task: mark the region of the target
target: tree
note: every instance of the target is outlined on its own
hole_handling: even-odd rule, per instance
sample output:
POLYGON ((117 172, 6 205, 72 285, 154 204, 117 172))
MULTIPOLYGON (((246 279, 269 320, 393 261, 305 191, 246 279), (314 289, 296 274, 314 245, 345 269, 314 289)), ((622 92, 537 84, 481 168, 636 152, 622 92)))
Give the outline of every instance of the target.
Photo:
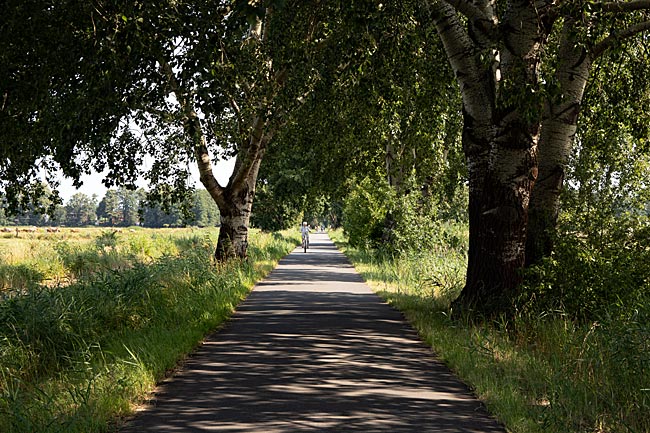
POLYGON ((151 203, 143 202, 142 205, 141 212, 143 217, 142 224, 145 227, 159 228, 162 227, 175 227, 182 226, 182 216, 178 205, 173 206, 164 211, 159 203, 151 203))
POLYGON ((262 159, 276 133, 290 118, 292 113, 309 93, 325 69, 337 69, 339 62, 329 63, 323 59, 331 59, 331 51, 338 46, 336 42, 330 43, 334 21, 329 17, 337 11, 337 3, 309 5, 302 2, 278 2, 251 2, 227 12, 225 20, 231 25, 246 20, 246 27, 240 26, 236 38, 223 40, 210 65, 211 74, 219 77, 216 86, 221 97, 220 113, 216 113, 221 134, 214 134, 216 138, 230 145, 229 151, 236 155, 234 171, 226 187, 219 185, 213 176, 208 148, 208 132, 216 130, 199 117, 198 109, 205 112, 214 101, 203 104, 195 104, 191 97, 201 93, 183 85, 174 75, 173 67, 163 65, 163 70, 184 114, 184 127, 193 144, 203 185, 218 205, 221 217, 221 226, 215 255, 219 259, 233 256, 246 257, 247 235, 258 173, 262 159))
POLYGON ((96 209, 97 211, 97 202, 96 195, 89 197, 83 193, 75 193, 69 200, 65 206, 66 222, 67 226, 84 226, 94 224, 97 218, 96 209))
POLYGON ((119 206, 121 210, 122 220, 121 225, 127 226, 138 225, 140 222, 140 218, 139 214, 140 204, 145 198, 145 191, 141 188, 136 190, 132 190, 122 187, 118 189, 119 206))
MULTIPOLYGON (((575 142, 565 176, 568 181, 562 195, 562 225, 558 228, 564 232, 579 233, 579 240, 587 240, 598 246, 608 238, 623 241, 620 232, 633 236, 640 226, 648 223, 646 208, 649 202, 650 189, 646 181, 650 172, 650 150, 648 138, 650 134, 650 114, 646 108, 650 102, 650 64, 645 57, 645 47, 635 41, 623 50, 608 53, 594 68, 591 74, 592 78, 586 87, 575 142), (628 95, 635 95, 631 100, 628 95)), ((551 248, 554 233, 550 233, 549 242, 544 247, 551 248)))
POLYGON ((14 202, 19 204, 19 208, 14 210, 11 207, 7 202, 13 199, 9 197, 3 197, 2 208, 5 215, 5 221, 11 221, 18 225, 23 225, 40 226, 63 222, 60 218, 62 206, 58 202, 52 195, 48 185, 42 182, 37 182, 24 192, 18 192, 18 196, 13 197, 14 202), (35 191, 39 191, 37 199, 25 201, 23 194, 29 194, 35 191), (50 211, 50 214, 45 214, 46 209, 50 211))
MULTIPOLYGON (((286 122, 295 106, 307 95, 323 68, 337 68, 339 63, 329 61, 339 42, 329 43, 337 22, 325 23, 338 14, 339 2, 313 4, 297 1, 242 1, 226 2, 194 1, 133 2, 119 1, 99 4, 70 0, 64 0, 54 5, 13 0, 6 6, 0 42, 3 104, 0 113, 0 133, 14 145, 2 146, 0 176, 12 206, 18 185, 26 185, 42 171, 51 174, 59 167, 78 184, 81 175, 92 168, 99 172, 109 170, 104 184, 133 187, 142 169, 141 162, 146 154, 155 161, 144 175, 153 187, 148 197, 161 202, 183 201, 189 194, 187 163, 197 164, 202 183, 220 209, 221 231, 215 254, 220 259, 246 256, 248 224, 258 171, 264 154, 276 131, 286 122), (218 185, 211 164, 215 157, 236 157, 235 169, 227 185, 218 185), (63 51, 61 55, 50 48, 54 44, 63 51)), ((22 196, 27 200, 39 194, 28 189, 22 196)))
POLYGON ((264 203, 263 209, 254 208, 255 222, 277 227, 295 223, 295 216, 308 208, 307 199, 324 195, 328 203, 341 203, 351 191, 349 179, 370 177, 379 182, 383 178, 400 194, 406 194, 413 180, 437 202, 441 204, 453 197, 465 171, 459 146, 460 114, 457 89, 453 86, 453 78, 433 26, 416 19, 416 2, 366 2, 359 27, 349 27, 350 50, 355 52, 355 67, 319 82, 310 98, 302 104, 298 113, 275 138, 273 147, 267 151, 258 184, 264 203))
MULTIPOLYGON (((606 207, 613 207, 612 211, 620 212, 622 208, 633 209, 643 207, 629 202, 629 195, 643 183, 638 176, 647 177, 647 173, 634 174, 630 167, 642 162, 648 151, 647 140, 649 135, 647 106, 650 101, 650 82, 648 78, 650 63, 646 53, 644 37, 629 40, 624 49, 606 51, 592 67, 580 107, 581 121, 576 125, 574 145, 559 152, 542 151, 541 144, 539 157, 540 171, 555 174, 539 180, 534 188, 531 200, 526 250, 526 261, 528 265, 538 263, 552 252, 560 209, 560 191, 568 178, 580 192, 579 196, 587 203, 592 203, 592 198, 587 198, 586 194, 608 195, 607 190, 630 191, 606 207)), ((602 200, 600 206, 606 204, 602 200)))
POLYGON ((512 296, 521 281, 521 271, 524 265, 529 212, 529 206, 541 208, 538 214, 550 215, 542 226, 553 224, 554 206, 557 201, 585 87, 593 64, 604 53, 622 43, 626 39, 650 28, 645 12, 650 5, 644 1, 571 3, 537 2, 471 2, 463 0, 433 0, 425 3, 432 15, 461 90, 463 105, 463 145, 469 172, 469 207, 470 239, 467 282, 456 305, 476 309, 488 315, 507 311, 512 296))
POLYGON ((141 210, 143 216, 142 225, 145 227, 161 228, 159 227, 175 227, 182 226, 182 217, 181 212, 178 206, 174 206, 166 210, 163 210, 160 204, 143 202, 143 207, 141 210))
POLYGON ((115 226, 121 223, 123 219, 123 213, 120 204, 120 198, 118 192, 113 189, 109 189, 103 198, 99 203, 97 209, 97 215, 101 223, 111 226, 115 226))
POLYGON ((218 208, 207 191, 203 189, 197 189, 193 195, 193 202, 192 217, 190 221, 187 221, 188 224, 192 224, 201 227, 213 227, 220 223, 220 216, 218 208))

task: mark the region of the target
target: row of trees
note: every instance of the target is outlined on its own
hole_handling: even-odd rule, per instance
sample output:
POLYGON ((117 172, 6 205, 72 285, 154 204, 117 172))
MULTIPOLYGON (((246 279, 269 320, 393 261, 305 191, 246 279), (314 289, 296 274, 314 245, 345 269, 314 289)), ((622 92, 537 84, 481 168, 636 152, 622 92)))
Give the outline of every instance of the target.
MULTIPOLYGON (((146 202, 146 192, 141 188, 134 190, 122 188, 108 190, 100 201, 96 195, 89 196, 83 193, 76 193, 69 199, 65 205, 55 204, 52 212, 48 215, 38 211, 33 205, 28 209, 15 215, 8 215, 4 209, 0 209, 0 225, 62 226, 75 227, 94 225, 109 226, 115 226, 174 227, 191 225, 196 226, 216 226, 220 222, 218 209, 205 190, 198 189, 183 203, 174 205, 167 209, 163 209, 159 204, 146 202)), ((42 198, 39 204, 43 207, 49 207, 48 199, 42 198)))
MULTIPOLYGON (((525 267, 541 261, 553 251, 562 194, 572 155, 588 156, 588 134, 578 136, 579 112, 593 114, 589 119, 605 119, 601 100, 584 98, 588 82, 595 82, 607 89, 599 94, 628 102, 627 93, 604 79, 621 74, 634 84, 639 98, 624 104, 631 109, 620 120, 631 137, 648 137, 633 104, 648 98, 646 79, 638 73, 647 67, 648 2, 644 0, 576 2, 517 2, 449 0, 303 2, 286 0, 119 2, 101 5, 75 0, 62 0, 55 6, 12 0, 2 21, 0 58, 3 100, 0 112, 0 134, 9 144, 0 148, 0 178, 10 210, 37 199, 44 191, 34 179, 58 169, 77 181, 91 166, 99 172, 108 170, 107 183, 133 186, 145 154, 155 161, 143 176, 152 183, 148 198, 166 204, 181 200, 188 190, 188 161, 198 165, 201 181, 220 211, 222 227, 215 254, 218 259, 246 256, 247 236, 257 188, 260 194, 255 218, 271 227, 285 225, 304 209, 316 206, 335 217, 345 198, 362 179, 383 180, 399 198, 422 192, 413 205, 423 210, 455 203, 467 191, 467 214, 470 230, 467 281, 457 305, 491 315, 503 312, 519 292, 525 267), (235 169, 226 187, 215 182, 213 158, 235 156, 235 169)), ((382 234, 389 241, 396 222, 395 212, 388 212, 382 234)), ((609 185, 620 181, 620 171, 612 170, 609 185)), ((447 216, 464 214, 457 209, 446 209, 447 216)))

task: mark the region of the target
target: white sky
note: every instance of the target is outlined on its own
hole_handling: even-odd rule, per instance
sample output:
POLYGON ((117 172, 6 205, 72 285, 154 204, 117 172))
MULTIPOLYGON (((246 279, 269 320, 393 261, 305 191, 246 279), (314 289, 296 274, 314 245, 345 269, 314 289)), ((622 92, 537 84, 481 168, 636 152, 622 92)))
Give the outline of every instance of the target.
MULTIPOLYGON (((66 178, 59 178, 60 184, 59 193, 65 204, 77 191, 83 193, 90 197, 95 193, 100 201, 103 198, 107 189, 102 183, 103 176, 99 173, 92 173, 94 174, 82 176, 81 180, 83 184, 81 188, 77 189, 74 188, 70 179, 66 178)), ((225 161, 219 161, 214 168, 215 176, 217 180, 222 186, 226 185, 233 170, 235 158, 225 161)), ((195 166, 191 166, 190 172, 194 185, 198 188, 203 188, 200 184, 198 172, 195 166)), ((137 184, 147 190, 147 184, 143 180, 137 184)))

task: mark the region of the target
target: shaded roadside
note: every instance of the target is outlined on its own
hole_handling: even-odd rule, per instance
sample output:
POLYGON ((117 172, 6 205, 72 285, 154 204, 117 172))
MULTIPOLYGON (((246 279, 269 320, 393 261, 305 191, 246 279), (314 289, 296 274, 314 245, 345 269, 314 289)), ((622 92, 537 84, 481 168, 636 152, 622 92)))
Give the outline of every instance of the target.
POLYGON ((297 249, 283 260, 275 271, 254 290, 225 328, 210 337, 190 359, 181 372, 160 387, 151 405, 124 427, 123 432, 179 432, 184 431, 262 432, 506 432, 486 412, 465 386, 437 361, 398 312, 381 301, 366 285, 326 235, 312 235, 311 247, 307 254, 297 249))

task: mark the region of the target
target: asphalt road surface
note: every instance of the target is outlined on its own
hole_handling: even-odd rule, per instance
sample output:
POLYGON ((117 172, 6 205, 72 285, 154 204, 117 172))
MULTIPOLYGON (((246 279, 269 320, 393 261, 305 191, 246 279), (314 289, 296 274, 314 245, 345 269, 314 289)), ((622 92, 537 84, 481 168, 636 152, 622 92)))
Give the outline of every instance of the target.
POLYGON ((461 381, 437 360, 399 313, 383 302, 374 294, 325 234, 311 234, 311 247, 306 254, 299 247, 282 260, 277 268, 262 282, 258 284, 224 328, 210 336, 175 376, 160 385, 150 405, 125 425, 121 432, 258 432, 269 433, 332 432, 389 432, 396 433, 505 432, 461 381))

